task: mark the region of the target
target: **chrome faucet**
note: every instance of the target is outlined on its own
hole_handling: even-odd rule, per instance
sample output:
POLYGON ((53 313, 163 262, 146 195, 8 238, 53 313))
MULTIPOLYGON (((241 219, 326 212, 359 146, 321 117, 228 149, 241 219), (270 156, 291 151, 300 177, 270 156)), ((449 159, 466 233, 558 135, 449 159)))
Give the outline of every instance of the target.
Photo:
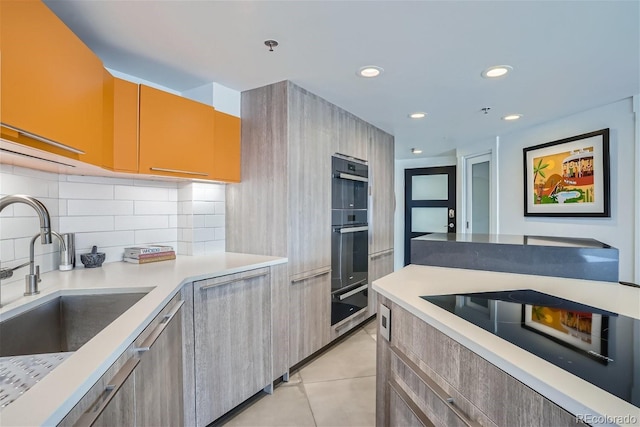
MULTIPOLYGON (((37 233, 31 240, 30 245, 30 259, 28 264, 30 267, 30 273, 25 276, 25 291, 24 296, 29 296, 34 295, 39 293, 38 287, 38 283, 41 281, 40 276, 40 271, 39 266, 35 266, 34 260, 34 256, 35 252, 34 247, 35 242, 39 236, 37 233)), ((51 234, 57 237, 60 242, 60 248, 62 251, 66 250, 66 246, 64 241, 61 235, 51 229, 51 234)))
MULTIPOLYGON (((38 215, 40 222, 40 235, 42 244, 48 244, 52 243, 52 234, 50 222, 50 216, 48 211, 44 204, 38 200, 28 195, 9 195, 0 198, 0 211, 11 204, 20 203, 26 204, 32 207, 38 215)), ((25 295, 31 295, 38 293, 37 286, 37 281, 34 289, 30 285, 31 280, 30 276, 35 275, 33 269, 33 240, 31 246, 30 260, 29 264, 31 268, 30 274, 25 277, 26 286, 25 295)), ((1 269, 0 277, 9 277, 12 275, 8 272, 27 264, 24 264, 15 268, 1 269)))

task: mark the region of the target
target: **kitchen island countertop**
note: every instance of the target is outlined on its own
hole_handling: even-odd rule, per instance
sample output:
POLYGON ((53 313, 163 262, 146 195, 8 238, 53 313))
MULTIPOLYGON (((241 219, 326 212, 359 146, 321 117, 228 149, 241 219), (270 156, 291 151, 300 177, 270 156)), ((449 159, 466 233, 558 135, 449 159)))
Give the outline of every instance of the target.
POLYGON ((55 425, 62 419, 154 318, 185 283, 286 263, 286 258, 233 253, 221 253, 207 256, 178 256, 177 260, 137 265, 123 262, 108 263, 99 268, 87 269, 79 268, 72 271, 55 271, 43 274, 39 295, 24 298, 24 282, 18 281, 2 286, 2 307, 0 311, 0 321, 10 318, 42 303, 62 295, 78 295, 132 292, 149 292, 145 296, 18 399, 5 408, 0 415, 0 425, 7 426, 55 425))
MULTIPOLYGON (((489 332, 425 300, 420 296, 428 296, 521 289, 531 289, 640 320, 640 289, 605 282, 463 269, 414 265, 410 265, 373 282, 373 289, 382 295, 461 344, 571 413, 577 415, 589 415, 593 417, 625 417, 632 423, 619 418, 612 424, 635 425, 640 421, 640 409, 632 404, 489 332)), ((640 346, 636 341, 635 348, 640 346)), ((606 422, 601 425, 612 425, 606 422)))

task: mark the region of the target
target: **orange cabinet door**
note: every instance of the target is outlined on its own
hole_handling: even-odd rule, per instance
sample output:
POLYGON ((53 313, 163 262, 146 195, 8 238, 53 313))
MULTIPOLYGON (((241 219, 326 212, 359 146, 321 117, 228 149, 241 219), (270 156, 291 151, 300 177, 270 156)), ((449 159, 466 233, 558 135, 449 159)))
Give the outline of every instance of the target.
POLYGON ((2 107, 0 121, 6 127, 25 132, 33 136, 26 138, 23 133, 13 139, 40 149, 97 165, 101 164, 103 136, 103 99, 104 83, 102 63, 42 1, 25 1, 3 0, 0 4, 2 65, 1 70, 1 103, 2 107), (53 142, 56 146, 41 141, 53 142))
POLYGON ((241 125, 240 118, 224 113, 216 111, 215 118, 214 160, 213 179, 228 182, 240 182, 241 174, 241 165, 240 161, 241 157, 241 143, 240 134, 241 125))
POLYGON ((138 84, 114 77, 109 74, 107 78, 111 80, 110 90, 105 93, 105 121, 110 124, 105 132, 104 157, 104 167, 114 171, 134 173, 138 171, 138 96, 139 92, 138 84))
POLYGON ((202 179, 213 179, 214 129, 215 111, 213 107, 140 84, 139 107, 139 173, 202 179))

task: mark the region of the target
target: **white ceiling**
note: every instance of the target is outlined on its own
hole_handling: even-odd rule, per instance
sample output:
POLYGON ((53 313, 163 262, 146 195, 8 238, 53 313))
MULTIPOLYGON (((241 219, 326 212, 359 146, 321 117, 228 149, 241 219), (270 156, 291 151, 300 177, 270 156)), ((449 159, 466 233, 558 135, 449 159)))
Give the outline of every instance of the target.
POLYGON ((408 158, 410 147, 422 147, 425 156, 441 155, 458 146, 481 141, 618 100, 640 93, 640 1, 481 1, 187 1, 45 0, 49 7, 101 58, 107 67, 181 91, 214 81, 240 92, 287 79, 396 136, 396 158, 408 158), (490 81, 479 76, 484 68, 499 64, 510 64, 515 70, 504 78, 490 81), (363 79, 354 74, 359 67, 374 64, 386 70, 378 79, 363 79), (515 123, 500 120, 507 113, 520 113, 525 116, 515 123), (425 110, 429 116, 419 121, 408 119, 408 113, 425 110), (281 44, 270 53, 263 41, 274 38, 281 44), (482 114, 482 107, 491 107, 489 114, 482 114))

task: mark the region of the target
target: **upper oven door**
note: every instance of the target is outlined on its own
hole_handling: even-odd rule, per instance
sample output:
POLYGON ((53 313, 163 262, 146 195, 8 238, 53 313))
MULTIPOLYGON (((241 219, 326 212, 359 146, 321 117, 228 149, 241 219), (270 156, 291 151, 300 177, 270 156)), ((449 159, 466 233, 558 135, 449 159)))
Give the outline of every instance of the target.
POLYGON ((350 161, 333 156, 332 161, 333 176, 332 174, 332 209, 367 209, 368 187, 368 169, 367 165, 361 163, 350 161))

